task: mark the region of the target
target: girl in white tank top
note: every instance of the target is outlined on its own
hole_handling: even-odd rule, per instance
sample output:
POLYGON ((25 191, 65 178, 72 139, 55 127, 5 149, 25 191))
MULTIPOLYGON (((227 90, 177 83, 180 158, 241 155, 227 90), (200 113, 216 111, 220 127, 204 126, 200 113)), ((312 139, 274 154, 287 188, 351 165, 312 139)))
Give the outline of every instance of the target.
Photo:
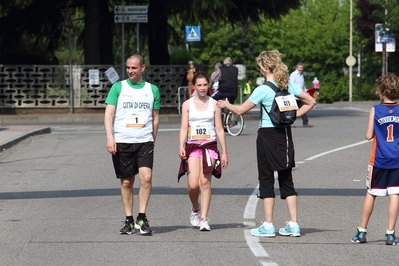
POLYGON ((181 175, 179 169, 179 175, 182 176, 187 172, 187 179, 188 193, 192 205, 190 217, 190 222, 192 226, 197 227, 202 231, 207 231, 211 230, 209 225, 208 212, 211 200, 211 179, 215 169, 221 165, 223 168, 227 167, 228 161, 225 137, 221 116, 221 109, 216 107, 216 101, 208 96, 209 77, 204 72, 199 72, 194 75, 193 82, 195 87, 196 95, 185 101, 182 106, 182 111, 181 124, 179 138, 179 156, 182 161, 181 165, 186 166, 181 175), (220 157, 219 154, 216 138, 217 136, 222 152, 220 157), (199 194, 201 194, 200 203, 198 202, 199 194), (191 154, 186 154, 186 150, 191 154))
POLYGON ((188 130, 187 141, 205 141, 216 140, 216 136, 214 122, 215 111, 214 106, 214 101, 211 97, 207 96, 208 100, 208 105, 206 110, 202 111, 198 110, 195 105, 195 97, 189 98, 189 115, 188 122, 189 126, 188 130))

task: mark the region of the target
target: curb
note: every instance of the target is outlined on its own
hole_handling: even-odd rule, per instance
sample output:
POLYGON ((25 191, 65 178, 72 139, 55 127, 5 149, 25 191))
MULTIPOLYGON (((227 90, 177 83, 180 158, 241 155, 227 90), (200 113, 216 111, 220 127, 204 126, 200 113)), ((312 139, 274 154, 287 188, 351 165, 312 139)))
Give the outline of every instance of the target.
POLYGON ((15 135, 12 140, 4 142, 5 143, 0 143, 0 152, 5 150, 8 149, 14 145, 31 136, 43 134, 51 133, 51 131, 50 127, 42 127, 44 128, 40 128, 34 129, 30 131, 20 131, 20 133, 15 135))

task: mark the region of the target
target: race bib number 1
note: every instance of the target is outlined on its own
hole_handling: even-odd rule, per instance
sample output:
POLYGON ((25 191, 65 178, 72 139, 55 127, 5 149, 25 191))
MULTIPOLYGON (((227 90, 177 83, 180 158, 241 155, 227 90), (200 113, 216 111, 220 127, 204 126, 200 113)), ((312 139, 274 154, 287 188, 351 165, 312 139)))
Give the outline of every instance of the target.
POLYGON ((145 127, 146 121, 146 119, 144 115, 143 114, 131 113, 125 120, 126 124, 126 128, 141 128, 145 127))
POLYGON ((288 111, 293 110, 298 110, 298 106, 295 98, 293 94, 288 94, 290 95, 283 96, 279 96, 275 98, 277 104, 279 108, 280 112, 288 111))

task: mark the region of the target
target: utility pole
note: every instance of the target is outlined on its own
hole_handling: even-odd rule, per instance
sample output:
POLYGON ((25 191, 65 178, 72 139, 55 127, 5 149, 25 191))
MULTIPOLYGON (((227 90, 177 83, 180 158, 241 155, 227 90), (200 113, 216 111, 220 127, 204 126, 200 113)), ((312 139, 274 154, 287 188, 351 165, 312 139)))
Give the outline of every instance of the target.
POLYGON ((349 67, 349 102, 352 102, 352 74, 353 67, 356 63, 356 59, 352 54, 352 0, 350 2, 350 40, 349 51, 349 55, 346 59, 346 63, 349 67))

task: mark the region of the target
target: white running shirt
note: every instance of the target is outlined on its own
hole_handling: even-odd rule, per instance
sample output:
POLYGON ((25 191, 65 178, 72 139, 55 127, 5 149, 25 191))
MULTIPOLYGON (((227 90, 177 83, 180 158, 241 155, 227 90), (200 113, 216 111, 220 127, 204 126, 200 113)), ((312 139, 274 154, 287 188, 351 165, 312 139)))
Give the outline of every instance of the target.
POLYGON ((153 137, 152 132, 153 132, 152 115, 154 98, 150 83, 146 82, 143 88, 139 89, 132 88, 125 79, 121 83, 121 90, 116 108, 114 126, 114 138, 116 143, 141 143, 153 141, 153 137))
POLYGON ((188 121, 189 125, 187 137, 187 141, 206 141, 215 140, 216 136, 214 122, 214 117, 215 113, 214 108, 214 104, 213 106, 214 100, 209 96, 208 103, 208 108, 204 111, 199 111, 195 108, 194 99, 193 97, 189 99, 189 116, 188 121))

